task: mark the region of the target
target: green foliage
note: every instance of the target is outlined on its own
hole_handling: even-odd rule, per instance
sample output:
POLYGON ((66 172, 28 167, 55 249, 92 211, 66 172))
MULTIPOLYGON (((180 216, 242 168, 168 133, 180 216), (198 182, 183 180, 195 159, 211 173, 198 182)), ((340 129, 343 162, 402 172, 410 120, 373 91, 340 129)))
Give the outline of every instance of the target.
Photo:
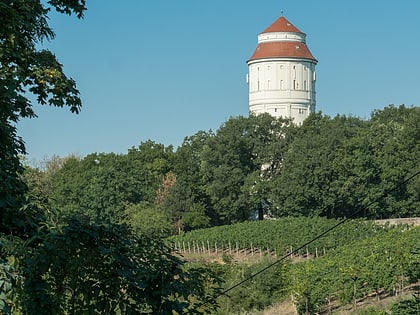
MULTIPOLYGON (((138 148, 131 148, 127 154, 91 154, 81 160, 70 156, 56 171, 49 175, 33 172, 32 176, 41 187, 36 188, 49 198, 53 207, 62 209, 64 214, 82 214, 94 220, 108 220, 120 222, 126 206, 147 203, 163 212, 169 219, 175 230, 182 231, 223 224, 229 224, 267 215, 272 217, 295 216, 324 216, 332 218, 353 216, 358 211, 358 216, 372 218, 406 217, 418 215, 420 195, 420 177, 415 178, 376 203, 370 203, 402 181, 417 167, 420 154, 420 141, 417 130, 420 122, 420 112, 417 107, 389 106, 383 110, 374 112, 369 122, 354 117, 338 116, 331 118, 320 113, 311 115, 299 129, 286 120, 279 120, 267 115, 231 118, 214 133, 201 131, 190 137, 186 137, 182 145, 174 152, 168 147, 149 141, 141 143, 138 148)), ((34 185, 28 182, 33 190, 34 185)))
POLYGON ((205 208, 203 205, 199 204, 194 204, 196 205, 192 205, 190 209, 184 213, 182 217, 182 221, 184 228, 186 231, 196 229, 209 227, 210 225, 210 219, 206 214, 205 208))
POLYGON ((130 225, 134 230, 138 234, 142 234, 151 236, 166 237, 173 234, 173 227, 170 222, 166 215, 159 209, 153 208, 149 204, 145 203, 140 203, 140 204, 128 206, 125 210, 126 223, 130 225))
POLYGON ((54 38, 54 33, 48 24, 48 12, 53 8, 61 12, 69 14, 75 13, 79 18, 83 16, 85 5, 85 0, 52 0, 44 3, 38 0, 23 0, 11 1, 0 1, 0 159, 0 288, 0 310, 6 314, 14 313, 19 307, 13 307, 13 302, 16 297, 16 288, 21 275, 20 267, 16 260, 14 255, 18 255, 17 249, 22 247, 23 241, 30 239, 41 229, 42 222, 46 219, 45 213, 34 204, 28 201, 27 191, 28 187, 21 176, 24 170, 19 156, 26 154, 23 139, 17 135, 16 125, 21 118, 32 118, 36 116, 31 99, 36 99, 38 103, 61 107, 68 106, 72 112, 79 113, 81 106, 81 101, 74 82, 71 78, 67 78, 63 71, 62 66, 50 51, 39 49, 41 42, 54 38))
POLYGON ((169 171, 169 160, 172 153, 170 147, 166 148, 162 145, 150 141, 140 144, 139 149, 132 148, 126 155, 118 155, 113 153, 91 154, 82 159, 68 157, 62 166, 50 178, 52 189, 50 195, 53 207, 62 209, 64 215, 71 216, 75 214, 85 216, 94 221, 100 221, 119 222, 124 219, 124 211, 127 206, 147 202, 153 204, 156 196, 156 192, 164 175, 169 171))
POLYGON ((339 149, 345 141, 355 135, 363 125, 362 121, 353 117, 338 116, 332 119, 328 116, 324 116, 319 113, 310 116, 297 131, 293 141, 285 157, 281 174, 273 180, 273 186, 272 197, 278 207, 277 213, 281 216, 288 215, 301 215, 310 216, 319 215, 331 217, 337 217, 348 215, 348 209, 338 204, 340 201, 334 193, 334 187, 339 175, 332 166, 335 159, 341 159, 338 155, 339 149))
POLYGON ((38 314, 40 309, 49 314, 98 314, 167 314, 175 311, 181 314, 205 314, 215 307, 215 294, 217 290, 217 280, 206 268, 184 270, 182 261, 170 254, 168 249, 159 238, 144 235, 138 236, 124 225, 90 225, 78 220, 72 220, 59 231, 52 231, 44 235, 38 246, 24 256, 24 283, 21 296, 21 302, 28 314, 38 314))
POLYGON ((22 118, 31 118, 36 116, 30 100, 34 97, 39 104, 61 107, 68 106, 75 114, 81 110, 81 102, 74 81, 63 73, 62 66, 50 51, 38 49, 43 40, 53 39, 54 33, 47 23, 49 10, 54 7, 59 13, 74 14, 81 18, 85 9, 85 0, 20 0, 16 1, 1 1, 0 8, 0 157, 0 313, 5 314, 98 314, 166 314, 174 312, 182 314, 207 314, 217 306, 214 299, 218 280, 206 268, 184 269, 182 261, 170 254, 169 250, 159 238, 135 234, 127 226, 114 224, 120 220, 124 203, 135 203, 154 196, 159 177, 168 171, 167 157, 170 153, 159 146, 149 143, 140 146, 138 150, 133 149, 127 156, 134 175, 125 181, 123 174, 128 173, 125 161, 112 154, 108 156, 92 155, 85 159, 69 158, 51 174, 37 169, 28 170, 24 175, 19 155, 25 154, 24 141, 17 135, 16 124, 22 118), (51 221, 51 208, 61 205, 65 208, 59 223, 51 221), (137 191, 136 181, 152 178, 152 182, 145 191, 137 191), (64 220, 75 215, 82 215, 97 223, 102 218, 107 224, 91 224, 79 219, 64 220))
POLYGON ((365 310, 360 310, 358 313, 358 314, 363 315, 385 315, 389 314, 387 312, 383 310, 379 310, 374 308, 369 308, 365 310))
POLYGON ((319 311, 327 307, 324 301, 337 300, 343 303, 352 303, 356 305, 356 300, 365 297, 370 293, 383 291, 388 294, 401 293, 405 285, 411 282, 416 282, 418 279, 410 279, 409 275, 413 272, 418 271, 418 256, 412 250, 418 248, 418 240, 420 236, 420 227, 407 230, 403 228, 392 229, 382 233, 338 247, 321 258, 294 265, 290 273, 291 277, 291 282, 290 290, 295 298, 298 305, 303 313, 308 306, 312 313, 319 311))
POLYGON ((261 208, 261 204, 267 199, 262 184, 255 186, 261 174, 264 179, 268 179, 278 166, 287 147, 288 136, 285 131, 289 128, 290 120, 276 119, 267 114, 257 116, 231 118, 218 130, 216 135, 208 139, 202 151, 202 161, 200 171, 206 182, 206 189, 216 216, 216 224, 229 224, 247 220, 261 208), (263 175, 261 170, 263 165, 268 165, 263 175))
MULTIPOLYGON (((359 220, 350 220, 329 233, 307 248, 312 257, 301 262, 283 266, 281 274, 276 274, 277 267, 270 268, 236 288, 228 292, 230 298, 222 297, 220 314, 262 308, 267 305, 280 301, 286 297, 291 297, 300 312, 316 313, 345 304, 352 303, 356 305, 358 300, 374 294, 379 298, 383 294, 402 294, 408 284, 417 282, 420 270, 418 262, 420 227, 409 227, 404 225, 392 226, 382 226, 359 220), (318 258, 314 256, 316 246, 320 255, 325 245, 326 253, 318 258)), ((255 248, 260 240, 271 249, 277 248, 277 254, 281 257, 290 246, 299 246, 336 224, 336 220, 321 218, 285 218, 275 221, 251 222, 192 231, 180 236, 173 236, 168 239, 175 242, 216 242, 219 246, 224 243, 238 244, 240 248, 250 249, 251 245, 255 248)), ((226 256, 222 277, 226 281, 225 288, 235 285, 264 267, 258 264, 235 263, 226 256)), ((306 248, 300 253, 305 254, 306 248)))
MULTIPOLYGON (((7 0, 0 2, 0 148, 0 309, 3 314, 74 313, 89 313, 202 314, 216 310, 215 295, 218 289, 218 274, 222 274, 228 285, 251 275, 255 266, 237 266, 231 262, 226 270, 188 267, 171 254, 160 238, 172 232, 168 222, 182 230, 246 221, 257 213, 261 218, 263 213, 278 216, 324 216, 334 218, 352 215, 404 179, 412 171, 418 171, 420 151, 420 111, 418 107, 392 106, 373 113, 369 122, 354 117, 313 115, 299 128, 282 119, 278 120, 266 115, 231 118, 215 133, 200 132, 187 138, 174 154, 169 147, 149 141, 129 150, 126 155, 93 153, 82 159, 72 157, 50 163, 46 169, 24 169, 20 157, 25 154, 24 141, 17 134, 16 126, 20 119, 36 117, 31 99, 43 105, 69 108, 72 113, 80 113, 81 101, 74 80, 65 75, 62 66, 52 52, 40 48, 43 41, 53 39, 54 33, 47 23, 50 9, 82 18, 86 0, 7 0), (174 172, 174 184, 165 186, 165 178, 174 172)), ((300 264, 282 266, 253 280, 231 295, 232 305, 221 297, 225 312, 261 308, 291 292, 300 310, 314 312, 323 309, 326 298, 347 303, 372 292, 403 290, 405 283, 416 281, 420 275, 418 257, 407 249, 418 249, 419 230, 382 229, 354 220, 328 237, 319 240, 304 250, 313 255, 316 248, 326 248, 327 256, 300 264)), ((299 246, 335 224, 334 220, 300 218, 295 221, 286 218, 277 222, 252 222, 240 225, 233 233, 220 228, 209 229, 204 240, 226 246, 226 242, 237 243, 242 249, 251 246, 274 249, 280 253, 299 246)), ((386 196, 359 215, 370 218, 420 215, 420 176, 386 196)), ((397 304, 393 312, 417 312, 416 300, 397 304)), ((193 233, 187 233, 178 240, 198 239, 193 233)))
MULTIPOLYGON (((420 138, 417 131, 420 123, 420 109, 416 107, 408 108, 402 105, 398 107, 390 106, 383 110, 374 112, 370 121, 364 121, 353 117, 337 116, 333 118, 319 114, 311 115, 297 131, 285 157, 280 174, 272 180, 271 197, 274 203, 274 211, 278 216, 291 215, 319 215, 333 217, 352 216, 355 211, 362 208, 418 170, 420 151, 420 138)), ((379 218, 417 216, 419 207, 419 178, 416 178, 359 214, 360 217, 379 218)))
MULTIPOLYGON (((288 263, 277 265, 256 277, 246 282, 241 286, 230 291, 226 295, 222 295, 219 299, 220 308, 218 310, 217 314, 236 314, 241 312, 245 312, 253 310, 261 310, 277 301, 284 299, 287 293, 284 289, 287 285, 288 278, 287 274, 290 267, 288 263)), ((223 266, 222 277, 225 282, 225 287, 228 288, 249 277, 257 271, 267 267, 270 261, 263 261, 263 262, 251 264, 231 264, 223 266)))
MULTIPOLYGON (((43 105, 47 104, 60 107, 68 106, 72 112, 79 112, 81 105, 80 99, 74 81, 66 77, 60 64, 52 53, 46 50, 38 50, 39 43, 54 36, 53 32, 49 27, 47 14, 50 9, 45 7, 40 1, 18 0, 20 1, 1 1, 0 6, 0 159, 0 288, 0 309, 3 314, 14 314, 20 309, 15 303, 18 295, 16 289, 21 278, 20 264, 16 262, 17 248, 22 247, 22 240, 30 239, 39 229, 46 217, 42 210, 32 203, 29 203, 26 194, 28 189, 21 176, 24 170, 20 158, 25 152, 24 140, 17 135, 16 125, 21 118, 31 118, 36 116, 32 106, 30 93, 43 105)), ((68 10, 68 13, 74 12, 81 17, 84 9, 84 1, 51 1, 50 4, 54 7, 68 10)))
POLYGON ((394 315, 402 314, 407 315, 416 315, 420 313, 420 298, 418 297, 413 297, 415 298, 404 300, 402 301, 394 304, 391 308, 391 314, 394 315))
POLYGON ((183 230, 187 230, 199 227, 206 227, 213 223, 215 216, 208 196, 205 191, 206 189, 206 184, 201 175, 200 170, 202 159, 202 151, 208 139, 214 135, 210 132, 199 131, 195 135, 185 138, 182 144, 176 151, 173 157, 173 171, 176 177, 176 182, 166 197, 162 206, 162 209, 170 218, 179 231, 183 230))
MULTIPOLYGON (((337 224, 339 220, 320 217, 307 218, 305 217, 290 217, 277 220, 254 221, 245 222, 227 226, 221 226, 191 231, 180 235, 170 237, 169 240, 176 243, 189 242, 217 244, 218 248, 228 248, 230 244, 241 249, 259 248, 266 249, 275 250, 278 255, 282 255, 301 246, 326 230, 337 224)), ((298 254, 304 254, 308 253, 312 255, 318 254, 321 255, 323 250, 329 251, 340 245, 351 243, 351 242, 378 234, 384 233, 387 229, 369 222, 365 222, 361 220, 351 220, 325 236, 310 244, 305 248, 301 249, 298 254)))
POLYGON ((23 169, 18 156, 26 153, 23 139, 17 136, 16 123, 22 118, 31 118, 36 116, 32 106, 30 94, 34 96, 41 105, 47 104, 60 107, 68 106, 72 112, 79 113, 81 106, 79 93, 75 86, 75 82, 64 74, 62 66, 51 52, 47 50, 39 50, 40 42, 54 38, 54 33, 48 24, 48 12, 53 8, 70 14, 75 13, 79 18, 83 15, 85 0, 70 1, 66 0, 50 1, 46 4, 38 0, 20 0, 16 1, 1 1, 0 6, 0 144, 1 149, 0 154, 0 208, 2 212, 0 223, 0 231, 10 233, 22 233, 21 228, 17 227, 15 220, 21 220, 25 213, 14 213, 24 202, 23 196, 27 188, 18 175, 22 173, 23 169))
POLYGON ((22 242, 18 238, 2 235, 0 238, 0 313, 8 315, 17 314, 20 308, 15 302, 18 297, 18 292, 17 288, 23 278, 19 271, 19 267, 14 256, 11 254, 16 252, 16 247, 20 247, 22 242))

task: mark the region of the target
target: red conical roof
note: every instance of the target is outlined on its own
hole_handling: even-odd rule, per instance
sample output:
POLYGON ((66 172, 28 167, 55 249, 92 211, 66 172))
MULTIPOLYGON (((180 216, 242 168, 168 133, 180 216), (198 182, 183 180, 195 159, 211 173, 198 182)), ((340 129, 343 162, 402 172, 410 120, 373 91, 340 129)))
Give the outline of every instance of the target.
POLYGON ((316 60, 309 50, 305 43, 299 42, 267 42, 263 43, 260 43, 253 54, 250 58, 249 61, 257 59, 274 58, 300 58, 312 60, 316 61, 316 60))
MULTIPOLYGON (((287 58, 308 59, 317 62, 316 58, 311 53, 304 41, 294 40, 283 40, 273 40, 260 42, 253 54, 247 62, 258 59, 273 58, 287 58)), ((288 21, 285 17, 281 16, 260 34, 271 33, 297 33, 306 35, 288 21)))
POLYGON ((302 33, 301 31, 292 24, 283 16, 279 18, 272 24, 261 33, 280 32, 289 32, 302 33))

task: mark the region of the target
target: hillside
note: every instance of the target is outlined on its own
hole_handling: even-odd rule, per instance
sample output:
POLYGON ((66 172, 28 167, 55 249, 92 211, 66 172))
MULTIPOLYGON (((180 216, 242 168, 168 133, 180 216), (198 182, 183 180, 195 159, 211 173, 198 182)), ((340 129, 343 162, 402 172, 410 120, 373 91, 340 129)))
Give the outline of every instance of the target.
POLYGON ((304 313, 306 307, 313 312, 321 313, 335 310, 336 314, 354 314, 355 307, 359 310, 374 307, 386 307, 404 297, 409 298, 419 287, 420 272, 419 257, 420 248, 418 242, 420 235, 419 218, 409 219, 411 225, 401 223, 408 220, 388 222, 367 222, 359 220, 351 220, 290 256, 289 248, 306 243, 323 231, 337 224, 337 220, 321 218, 285 218, 274 221, 251 222, 194 231, 170 239, 173 245, 178 247, 177 252, 193 264, 202 263, 217 265, 228 290, 229 298, 221 297, 224 306, 220 312, 249 311, 255 312, 249 314, 282 314, 287 309, 297 309, 304 313), (244 284, 230 291, 229 288, 244 280, 244 284), (261 269, 266 271, 254 277, 261 269), (221 244, 214 247, 209 244, 221 244))

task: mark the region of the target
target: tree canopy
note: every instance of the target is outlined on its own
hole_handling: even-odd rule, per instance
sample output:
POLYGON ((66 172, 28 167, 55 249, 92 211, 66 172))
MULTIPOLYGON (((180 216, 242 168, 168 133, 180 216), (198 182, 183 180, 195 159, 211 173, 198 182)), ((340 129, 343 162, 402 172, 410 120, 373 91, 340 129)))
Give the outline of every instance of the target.
POLYGON ((62 66, 51 51, 38 48, 43 41, 53 39, 55 34, 48 24, 48 13, 53 9, 68 14, 74 14, 79 18, 83 17, 83 13, 86 9, 84 0, 49 0, 46 4, 38 0, 20 0, 14 1, 2 0, 0 5, 0 146, 0 204, 3 214, 0 223, 0 231, 10 231, 18 228, 19 223, 10 224, 17 219, 16 209, 19 209, 23 202, 23 197, 26 187, 17 175, 22 173, 23 169, 19 159, 19 155, 25 155, 24 141, 17 135, 16 124, 21 118, 30 118, 37 117, 33 108, 32 95, 40 105, 48 104, 53 106, 62 107, 67 106, 73 113, 78 113, 81 108, 81 100, 74 80, 65 76, 62 66))
POLYGON ((24 167, 21 158, 26 153, 23 139, 17 135, 17 124, 20 119, 36 117, 34 103, 69 108, 72 113, 80 113, 82 103, 74 80, 66 76, 60 63, 52 52, 41 48, 43 41, 54 39, 54 32, 48 24, 50 10, 82 18, 86 9, 84 0, 0 0, 0 240, 0 314, 98 314, 167 314, 173 311, 183 314, 206 314, 217 306, 215 295, 219 287, 217 276, 205 268, 185 268, 182 261, 174 256, 164 243, 161 234, 145 234, 135 220, 125 220, 125 210, 153 197, 161 179, 168 170, 167 157, 172 150, 150 142, 144 143, 124 156, 113 154, 92 154, 85 158, 69 157, 47 161, 45 169, 24 167))
MULTIPOLYGON (((216 132, 200 131, 188 137, 174 152, 172 146, 166 147, 150 140, 128 150, 127 154, 94 153, 82 158, 69 157, 47 180, 53 206, 71 212, 77 212, 101 219, 120 220, 138 216, 137 210, 143 212, 148 208, 173 225, 173 231, 179 231, 245 221, 264 217, 300 216, 351 217, 359 209, 364 207, 402 181, 418 168, 420 152, 418 131, 420 112, 418 107, 390 106, 374 112, 368 121, 357 117, 338 115, 332 118, 321 113, 312 114, 299 128, 287 120, 276 119, 268 115, 229 118, 216 132)), ((357 215, 373 219, 414 216, 419 216, 419 179, 416 178, 357 215)))

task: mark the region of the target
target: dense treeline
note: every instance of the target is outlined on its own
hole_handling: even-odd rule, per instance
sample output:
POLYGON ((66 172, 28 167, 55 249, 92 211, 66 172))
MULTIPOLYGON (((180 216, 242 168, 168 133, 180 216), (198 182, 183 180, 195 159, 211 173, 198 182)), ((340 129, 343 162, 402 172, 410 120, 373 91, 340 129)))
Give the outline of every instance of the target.
POLYGON ((39 191, 43 197, 48 196, 51 206, 60 209, 67 214, 80 213, 93 220, 119 222, 127 220, 135 227, 146 219, 163 226, 166 233, 172 233, 174 229, 185 230, 240 222, 266 215, 273 217, 294 216, 323 216, 331 218, 348 217, 359 211, 357 217, 378 218, 420 216, 420 178, 416 178, 365 209, 366 206, 418 169, 420 152, 420 107, 398 107, 392 106, 373 112, 369 120, 339 115, 333 118, 319 113, 311 115, 300 127, 296 127, 287 120, 278 120, 268 115, 230 118, 215 132, 200 131, 192 136, 186 137, 182 145, 175 150, 150 140, 130 149, 127 154, 93 153, 83 158, 76 157, 52 158, 41 168, 27 168, 26 179, 33 191, 39 191))

